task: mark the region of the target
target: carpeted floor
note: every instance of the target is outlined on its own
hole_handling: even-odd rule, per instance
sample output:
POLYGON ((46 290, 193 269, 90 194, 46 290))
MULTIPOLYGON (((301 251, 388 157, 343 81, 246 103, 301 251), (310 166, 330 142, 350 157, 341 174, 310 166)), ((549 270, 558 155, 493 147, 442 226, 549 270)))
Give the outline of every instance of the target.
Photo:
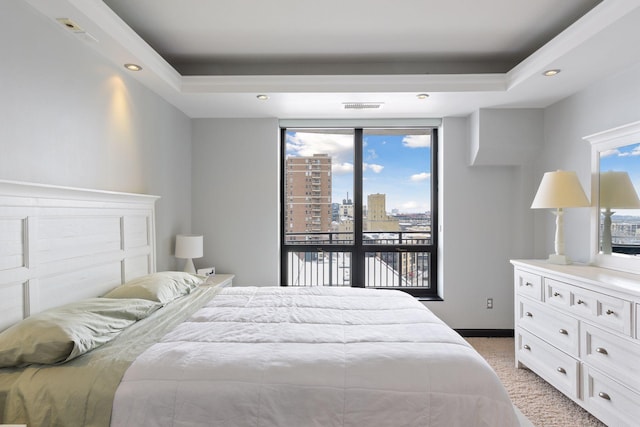
POLYGON ((514 355, 514 338, 467 338, 468 342, 486 359, 496 372, 507 390, 515 406, 537 427, 606 427, 605 425, 528 369, 516 369, 514 355))

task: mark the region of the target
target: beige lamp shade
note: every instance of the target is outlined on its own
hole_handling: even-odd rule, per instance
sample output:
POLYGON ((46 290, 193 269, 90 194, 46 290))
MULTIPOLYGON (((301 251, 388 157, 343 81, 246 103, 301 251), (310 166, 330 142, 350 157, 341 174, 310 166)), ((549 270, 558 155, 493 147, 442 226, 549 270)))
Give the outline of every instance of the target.
POLYGON ((546 172, 543 177, 532 204, 531 208, 537 209, 542 208, 556 208, 587 207, 591 205, 579 181, 575 172, 558 170, 553 172, 546 172))
POLYGON ((600 208, 605 209, 635 209, 640 208, 640 200, 627 172, 623 171, 608 171, 600 173, 600 191, 599 200, 600 208))
POLYGON ((556 221, 555 244, 555 253, 549 255, 548 262, 558 264, 567 264, 571 263, 570 259, 564 254, 564 230, 563 223, 564 208, 581 207, 591 206, 579 181, 575 172, 558 170, 554 172, 546 172, 543 177, 531 206, 533 209, 548 208, 555 209, 556 221))

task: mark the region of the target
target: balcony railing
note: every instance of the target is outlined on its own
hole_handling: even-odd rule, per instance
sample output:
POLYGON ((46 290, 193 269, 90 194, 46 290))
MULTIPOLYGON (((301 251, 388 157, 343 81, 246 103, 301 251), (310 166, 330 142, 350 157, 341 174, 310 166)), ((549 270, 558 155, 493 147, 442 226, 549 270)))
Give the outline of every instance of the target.
POLYGON ((425 231, 373 232, 363 232, 363 252, 359 252, 363 259, 364 283, 352 284, 352 255, 358 251, 353 245, 354 241, 354 232, 308 232, 286 233, 287 286, 360 286, 376 288, 430 288, 429 266, 431 253, 427 250, 421 250, 420 245, 431 245, 431 233, 425 231))
MULTIPOLYGON (((430 287, 428 266, 430 253, 426 252, 367 252, 365 258, 364 266, 365 270, 365 287, 376 288, 421 288, 430 287)), ((288 269, 287 274, 289 286, 351 286, 351 253, 342 251, 297 251, 288 253, 288 269)))
MULTIPOLYGON (((363 232, 363 243, 366 245, 427 245, 431 244, 431 232, 427 231, 400 231, 396 232, 363 232)), ((307 243, 314 244, 351 244, 353 241, 353 232, 341 231, 343 232, 287 232, 285 235, 286 243, 291 244, 303 244, 307 243)))

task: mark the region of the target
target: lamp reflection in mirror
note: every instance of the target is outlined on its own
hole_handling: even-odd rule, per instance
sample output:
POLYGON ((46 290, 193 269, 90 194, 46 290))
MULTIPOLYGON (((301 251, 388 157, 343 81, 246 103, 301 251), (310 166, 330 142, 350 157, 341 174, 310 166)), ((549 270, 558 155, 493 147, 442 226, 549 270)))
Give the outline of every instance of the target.
POLYGON ((177 235, 176 238, 175 254, 176 258, 186 259, 184 271, 190 273, 196 273, 196 270, 192 258, 199 258, 203 256, 203 235, 177 235))
POLYGON ((600 173, 600 189, 599 198, 600 208, 604 209, 603 216, 603 224, 601 248, 603 254, 612 254, 611 216, 615 213, 610 209, 636 209, 640 208, 640 201, 627 172, 623 171, 607 171, 600 173))
POLYGON ((568 264, 572 261, 564 254, 563 208, 588 207, 590 204, 575 172, 558 170, 554 172, 546 172, 543 177, 531 206, 532 209, 557 209, 554 213, 556 216, 555 249, 555 253, 549 255, 548 262, 556 264, 568 264))

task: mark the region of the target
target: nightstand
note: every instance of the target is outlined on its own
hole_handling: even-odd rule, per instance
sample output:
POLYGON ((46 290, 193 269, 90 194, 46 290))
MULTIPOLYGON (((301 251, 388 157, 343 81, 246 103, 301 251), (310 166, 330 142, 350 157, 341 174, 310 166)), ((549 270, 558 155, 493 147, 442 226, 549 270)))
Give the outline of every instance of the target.
POLYGON ((213 277, 209 276, 204 284, 203 282, 203 286, 214 286, 222 288, 232 286, 232 282, 235 276, 234 274, 217 274, 213 277))

